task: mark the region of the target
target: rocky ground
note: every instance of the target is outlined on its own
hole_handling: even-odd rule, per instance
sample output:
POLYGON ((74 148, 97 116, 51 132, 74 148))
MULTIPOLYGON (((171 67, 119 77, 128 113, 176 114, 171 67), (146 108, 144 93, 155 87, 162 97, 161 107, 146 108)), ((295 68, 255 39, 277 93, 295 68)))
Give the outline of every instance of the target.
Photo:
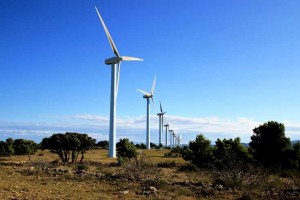
POLYGON ((13 163, 2 163, 0 167, 0 199, 9 199, 13 200, 30 199, 300 199, 300 191, 296 181, 289 178, 273 177, 263 184, 250 187, 231 188, 213 181, 211 172, 200 171, 194 172, 181 172, 178 170, 179 166, 173 163, 166 163, 163 165, 155 165, 142 163, 120 167, 113 163, 88 162, 83 164, 74 165, 48 162, 25 162, 21 163, 15 162, 13 163))

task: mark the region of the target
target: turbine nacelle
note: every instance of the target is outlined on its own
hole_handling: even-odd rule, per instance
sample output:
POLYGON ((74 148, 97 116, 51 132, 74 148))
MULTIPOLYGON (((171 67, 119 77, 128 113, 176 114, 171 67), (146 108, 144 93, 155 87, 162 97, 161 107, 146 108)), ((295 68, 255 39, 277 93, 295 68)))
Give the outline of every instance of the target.
POLYGON ((152 95, 143 95, 143 98, 147 99, 148 98, 152 98, 154 96, 152 95))
POLYGON ((113 57, 105 60, 105 64, 109 65, 118 63, 123 60, 122 59, 121 57, 113 57))
POLYGON ((126 56, 122 56, 120 57, 113 57, 105 60, 105 64, 109 65, 119 63, 122 61, 143 61, 143 59, 132 57, 126 56))

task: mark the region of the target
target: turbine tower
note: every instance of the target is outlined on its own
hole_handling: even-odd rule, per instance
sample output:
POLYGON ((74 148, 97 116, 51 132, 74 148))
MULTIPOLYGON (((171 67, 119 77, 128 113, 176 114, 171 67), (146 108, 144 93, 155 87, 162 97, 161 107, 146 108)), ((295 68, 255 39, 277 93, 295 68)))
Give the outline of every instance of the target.
POLYGON ((176 137, 177 145, 175 146, 179 146, 180 144, 180 133, 178 133, 176 137))
POLYGON ((173 147, 174 149, 176 145, 176 139, 175 141, 176 135, 174 131, 172 133, 173 139, 173 143, 172 141, 173 147))
POLYGON ((111 65, 111 84, 110 105, 110 114, 109 135, 109 157, 116 157, 116 103, 117 99, 118 89, 120 74, 120 66, 122 61, 142 61, 142 59, 136 58, 135 57, 121 56, 120 55, 106 26, 97 8, 95 7, 97 13, 100 21, 103 27, 111 47, 113 52, 115 55, 114 57, 106 59, 105 62, 106 65, 111 65))
POLYGON ((178 144, 180 148, 181 145, 181 134, 179 134, 178 139, 178 144))
POLYGON ((174 131, 173 130, 169 130, 170 136, 170 148, 172 148, 173 144, 173 133, 174 131))
POLYGON ((160 101, 160 113, 157 113, 157 114, 159 117, 159 145, 163 144, 162 143, 162 137, 163 125, 164 127, 163 122, 163 117, 166 112, 163 112, 162 106, 160 101))
POLYGON ((149 92, 142 91, 144 90, 137 89, 137 91, 141 92, 143 95, 143 99, 144 97, 147 101, 146 107, 147 111, 146 129, 146 148, 149 149, 150 149, 150 103, 149 99, 151 99, 153 103, 153 107, 154 105, 153 97, 154 93, 156 79, 156 75, 154 78, 154 79, 151 90, 150 94, 149 92))
POLYGON ((165 146, 166 148, 168 144, 167 139, 168 141, 168 136, 167 132, 168 134, 169 124, 166 124, 164 125, 166 129, 164 130, 166 130, 165 134, 166 132, 165 139, 165 146))

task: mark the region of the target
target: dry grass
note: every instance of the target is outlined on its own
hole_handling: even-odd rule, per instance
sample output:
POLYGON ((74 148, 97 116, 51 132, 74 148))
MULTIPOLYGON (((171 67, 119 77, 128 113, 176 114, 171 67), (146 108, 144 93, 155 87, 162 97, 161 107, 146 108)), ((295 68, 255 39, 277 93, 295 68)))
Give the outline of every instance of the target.
MULTIPOLYGON (((150 161, 154 163, 165 162, 175 162, 181 164, 188 163, 181 158, 165 157, 163 155, 171 150, 164 149, 160 150, 153 150, 155 149, 147 150, 141 150, 141 152, 147 156, 150 161)), ((116 158, 109 158, 108 155, 108 150, 102 149, 96 149, 94 150, 88 151, 85 155, 84 161, 92 161, 104 163, 112 163, 117 162, 116 158)), ((58 155, 52 153, 47 150, 43 151, 39 150, 36 154, 31 156, 31 161, 35 162, 39 162, 43 161, 48 162, 55 160, 59 160, 59 159, 58 155)), ((19 155, 21 156, 4 157, 0 157, 0 161, 3 162, 28 162, 28 156, 24 155, 19 155)))
MULTIPOLYGON (((100 181, 85 179, 76 179, 69 177, 42 176, 36 175, 25 175, 21 173, 24 169, 18 167, 14 169, 11 167, 2 167, 0 174, 1 179, 0 186, 0 195, 1 199, 118 199, 122 195, 117 191, 123 186, 116 183, 108 183, 105 181, 100 181)), ((133 199, 138 197, 132 192, 127 194, 128 199, 133 199)))
MULTIPOLYGON (((170 150, 142 150, 142 153, 146 155, 147 163, 146 168, 130 168, 111 166, 112 163, 117 163, 116 159, 107 158, 107 150, 98 149, 87 152, 85 156, 85 161, 95 161, 96 165, 89 165, 85 176, 80 176, 75 173, 76 166, 59 164, 51 168, 67 170, 67 173, 53 173, 45 170, 51 161, 58 160, 58 156, 47 151, 38 151, 36 155, 31 156, 31 162, 28 162, 28 156, 0 157, 0 199, 9 199, 13 200, 30 199, 98 199, 102 200, 117 199, 161 199, 168 200, 185 199, 189 200, 200 199, 237 199, 245 195, 251 199, 285 199, 277 192, 284 189, 293 187, 291 179, 272 176, 270 180, 265 183, 261 183, 261 188, 251 191, 237 190, 220 190, 213 189, 213 182, 212 173, 208 171, 188 172, 179 172, 178 167, 187 163, 181 158, 171 158, 163 156, 170 150), (158 168, 156 164, 162 163, 176 163, 173 165, 158 168), (128 179, 125 173, 133 173, 138 179, 128 179), (157 193, 149 191, 149 186, 154 186, 158 189, 157 193), (269 186, 276 190, 265 191, 269 186), (34 170, 29 170, 31 166, 34 166, 34 170), (99 177, 90 174, 100 174, 99 177), (147 179, 143 178, 145 174, 147 179)), ((298 199, 293 197, 289 199, 298 199)))

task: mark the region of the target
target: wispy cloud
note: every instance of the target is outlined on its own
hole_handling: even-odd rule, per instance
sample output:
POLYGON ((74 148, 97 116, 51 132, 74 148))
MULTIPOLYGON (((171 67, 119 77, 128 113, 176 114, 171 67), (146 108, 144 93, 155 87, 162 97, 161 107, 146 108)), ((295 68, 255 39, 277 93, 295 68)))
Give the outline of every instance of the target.
MULTIPOLYGON (((65 116, 59 116, 55 118, 54 122, 49 123, 45 122, 41 122, 37 123, 33 122, 0 122, 0 139, 3 140, 9 137, 18 138, 23 138, 32 139, 38 142, 45 137, 50 137, 53 133, 64 132, 76 132, 87 133, 98 140, 108 140, 108 136, 109 118, 104 116, 85 114, 79 114, 81 115, 65 116)), ((166 116, 164 121, 170 124, 170 128, 181 134, 184 143, 187 143, 195 138, 197 134, 203 134, 213 142, 218 138, 231 138, 240 137, 243 142, 249 142, 252 134, 252 129, 263 123, 255 120, 243 117, 231 118, 222 118, 217 116, 201 118, 190 117, 172 116, 166 116)), ((145 126, 146 120, 145 116, 139 116, 135 117, 117 117, 117 137, 122 138, 126 137, 135 142, 145 142, 145 126)), ((300 139, 300 124, 284 121, 286 128, 286 136, 289 137, 293 140, 300 139)), ((151 139, 154 143, 158 141, 158 120, 157 116, 150 116, 151 126, 151 139)))

